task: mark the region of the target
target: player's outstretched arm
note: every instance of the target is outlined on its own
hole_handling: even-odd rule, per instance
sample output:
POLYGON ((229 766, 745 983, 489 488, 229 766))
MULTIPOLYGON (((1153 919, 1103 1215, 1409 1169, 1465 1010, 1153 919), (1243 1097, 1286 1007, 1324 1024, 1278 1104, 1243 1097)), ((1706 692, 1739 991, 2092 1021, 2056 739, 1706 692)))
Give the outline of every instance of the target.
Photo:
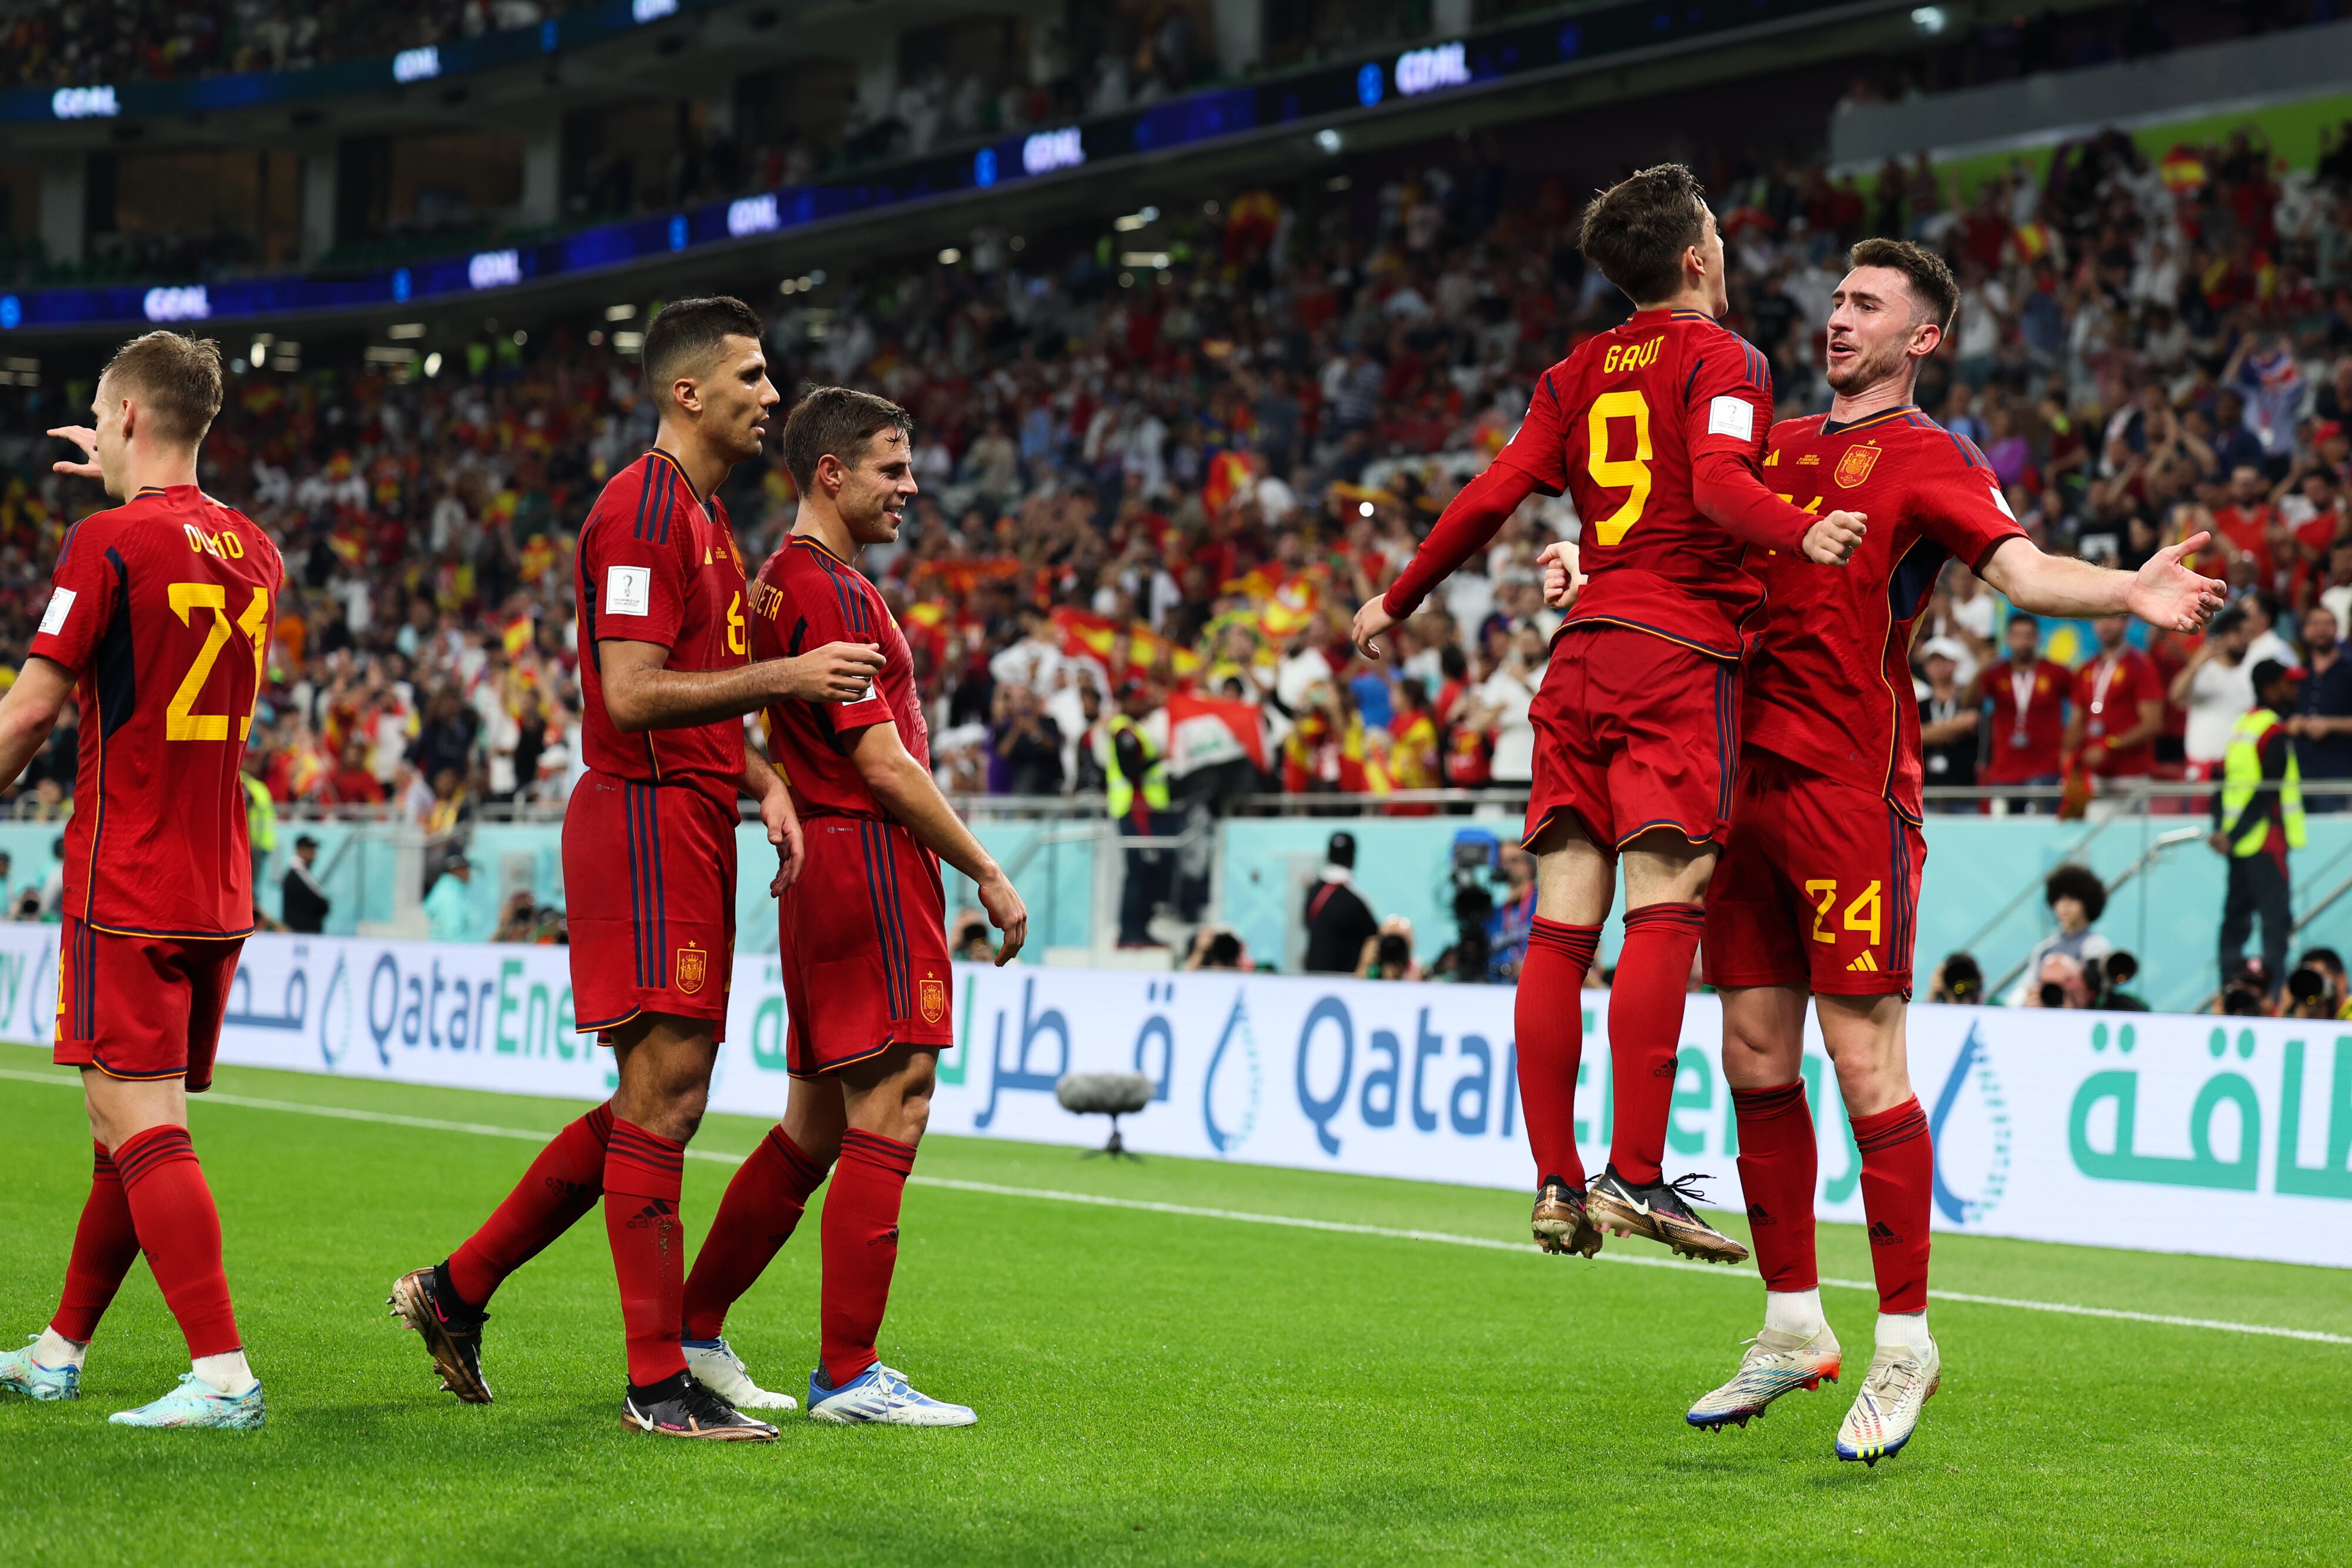
POLYGON ((877 723, 859 731, 849 755, 874 798, 934 853, 976 883, 984 911, 1004 936, 995 962, 1001 967, 1011 961, 1026 940, 1026 906, 1003 871, 950 805, 929 773, 908 753, 894 724, 877 723))
POLYGON ((2128 613, 2163 630, 2199 632, 2227 600, 2226 584, 2191 570, 2182 562, 2205 546, 2210 535, 2200 532, 2156 552, 2136 573, 2103 568, 2083 560, 2047 555, 2023 537, 2011 538, 1997 547, 1981 570, 1983 579, 2018 608, 2035 614, 2077 618, 2128 613))
POLYGON ((0 790, 12 787, 28 763, 47 741, 66 699, 73 691, 75 677, 51 659, 37 655, 27 658, 16 681, 0 698, 0 790))
POLYGON ((762 661, 719 671, 671 671, 665 667, 669 650, 662 644, 614 639, 598 641, 596 650, 607 714, 623 734, 694 726, 753 713, 780 699, 843 702, 862 696, 885 662, 879 651, 865 643, 835 643, 794 658, 762 661))
POLYGON ((1393 584, 1383 594, 1365 602, 1354 619, 1350 637, 1367 659, 1379 660, 1384 655, 1377 638, 1412 615, 1428 592, 1489 541, 1536 486, 1536 476, 1510 463, 1499 461, 1491 465, 1454 497, 1393 584))

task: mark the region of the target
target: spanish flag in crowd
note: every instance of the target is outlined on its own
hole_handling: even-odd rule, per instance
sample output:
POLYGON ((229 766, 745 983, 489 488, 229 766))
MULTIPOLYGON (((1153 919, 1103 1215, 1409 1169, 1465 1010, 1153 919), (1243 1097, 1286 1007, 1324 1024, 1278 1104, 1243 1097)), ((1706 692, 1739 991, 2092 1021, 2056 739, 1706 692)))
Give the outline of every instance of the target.
POLYGON ((505 624, 502 633, 502 642, 506 654, 511 659, 519 655, 531 644, 534 632, 534 623, 529 615, 516 615, 505 624))
POLYGON ((1314 578, 1303 572, 1278 580, 1268 568, 1261 567, 1223 586, 1226 591, 1242 593, 1258 605, 1258 625, 1267 638, 1279 642, 1298 634, 1313 623, 1319 606, 1319 586, 1314 578))
POLYGON ((2168 190, 2177 194, 2193 191, 2205 184, 2208 177, 2205 163, 2198 152, 2184 144, 2176 144, 2159 162, 2159 173, 2168 190))
POLYGON ((1217 454, 1209 463, 1202 493, 1202 505, 1213 514, 1223 510, 1240 494, 1253 485, 1256 476, 1256 461, 1252 455, 1228 450, 1217 454))
POLYGON ((1171 643, 1140 622, 1123 623, 1096 613, 1063 606, 1050 615, 1066 652, 1074 656, 1090 656, 1110 665, 1118 635, 1129 637, 1128 667, 1151 668, 1157 666, 1165 653, 1171 672, 1181 679, 1195 679, 1202 665, 1198 651, 1171 643))

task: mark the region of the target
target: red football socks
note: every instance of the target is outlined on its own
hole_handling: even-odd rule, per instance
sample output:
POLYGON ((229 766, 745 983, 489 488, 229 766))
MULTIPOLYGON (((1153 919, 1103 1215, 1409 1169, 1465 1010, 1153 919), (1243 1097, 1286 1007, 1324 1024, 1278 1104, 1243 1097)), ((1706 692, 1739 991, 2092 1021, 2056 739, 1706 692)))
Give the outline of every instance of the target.
POLYGON ((1861 1185, 1882 1314, 1919 1313, 1927 1309, 1934 1154, 1927 1117, 1916 1096, 1885 1111, 1852 1120, 1853 1132, 1862 1160, 1861 1185))
POLYGON ((1614 1103, 1611 1161, 1622 1179, 1637 1186, 1659 1183, 1668 1116, 1675 1081, 1685 998, 1704 925, 1704 909, 1690 904, 1658 904, 1627 911, 1623 918, 1625 936, 1612 986, 1608 1016, 1614 1103))
POLYGON ((216 1208, 185 1126, 158 1125, 132 1134, 114 1149, 114 1159, 137 1238, 168 1307, 182 1328, 193 1360, 233 1353, 241 1347, 223 1266, 221 1227, 216 1208))
POLYGON ((821 1360, 829 1383, 838 1389, 877 1363, 876 1341, 885 1311, 898 1246, 898 1221, 903 1188, 917 1154, 913 1145, 853 1128, 845 1133, 822 1218, 821 1360))
POLYGON ((780 1124, 773 1127, 733 1176, 685 1286, 683 1326, 687 1340, 708 1341, 720 1336, 728 1310, 755 1282, 798 1225, 810 1195, 824 1182, 828 1172, 799 1147, 780 1124))
POLYGON ((616 1117, 612 1124, 604 1172, 604 1214, 618 1281, 626 1343, 629 1383, 646 1388, 688 1370, 681 1343, 684 1236, 679 1216, 684 1146, 616 1117))
POLYGON ((610 1103, 600 1105, 563 1128, 540 1153, 516 1187, 476 1232, 447 1260, 448 1280, 465 1303, 479 1309, 505 1280, 588 1213, 603 1195, 608 1143, 614 1124, 610 1103))
POLYGON ((1818 1158, 1813 1123, 1802 1080, 1771 1088, 1731 1091, 1738 1140, 1738 1169, 1747 1204, 1755 1256, 1767 1290, 1778 1293, 1818 1289, 1814 1208, 1818 1158))
POLYGON ((1519 1095, 1538 1185, 1557 1178, 1581 1191, 1586 1176, 1575 1141, 1575 1100, 1582 1041, 1581 988, 1599 941, 1600 926, 1568 925, 1537 916, 1533 920, 1517 983, 1515 1008, 1519 1095))
POLYGON ((94 1143, 94 1168, 91 1190, 77 1227, 59 1307, 49 1326, 62 1337, 79 1343, 90 1342, 102 1317, 141 1249, 120 1170, 104 1145, 94 1143))

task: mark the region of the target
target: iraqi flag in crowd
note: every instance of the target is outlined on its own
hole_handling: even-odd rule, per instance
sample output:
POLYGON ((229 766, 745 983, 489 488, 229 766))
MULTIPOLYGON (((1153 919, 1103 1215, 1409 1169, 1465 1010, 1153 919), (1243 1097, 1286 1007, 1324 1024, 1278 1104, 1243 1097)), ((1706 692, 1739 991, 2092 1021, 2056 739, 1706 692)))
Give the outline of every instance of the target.
POLYGON ((1201 768, 1245 758, 1261 772, 1265 769, 1265 745, 1259 706, 1250 702, 1202 696, 1189 692, 1174 692, 1166 703, 1169 728, 1170 772, 1179 779, 1201 768))

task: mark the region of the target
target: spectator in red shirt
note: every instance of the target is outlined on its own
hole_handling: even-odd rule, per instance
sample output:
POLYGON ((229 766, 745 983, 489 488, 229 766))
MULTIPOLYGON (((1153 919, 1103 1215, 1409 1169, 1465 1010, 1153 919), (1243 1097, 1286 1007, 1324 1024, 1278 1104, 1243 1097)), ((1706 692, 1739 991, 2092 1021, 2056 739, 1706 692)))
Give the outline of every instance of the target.
POLYGON ((2090 777, 2117 783, 2137 782, 2148 777, 2154 766, 2154 740, 2162 727, 2164 685, 2151 660, 2126 642, 2126 617, 2101 617, 2094 622, 2099 650, 2074 674, 2073 711, 2065 731, 2064 753, 2090 777))
MULTIPOLYGON (((2040 622, 2031 615, 2013 612, 2004 631, 2007 657, 1985 670, 1979 677, 1980 687, 1990 704, 1991 722, 1983 779, 1987 784, 2055 785, 2061 780, 2066 740, 2065 708, 2074 684, 2073 671, 2039 655, 2040 622)), ((2053 804, 2045 800, 2013 803, 2011 810, 2048 810, 2053 804)))
POLYGON ((328 803, 350 805, 381 803, 386 799, 383 788, 368 765, 368 750, 366 741, 357 735, 345 741, 337 766, 328 782, 326 800, 328 803))
MULTIPOLYGON (((2280 547, 2288 541, 2279 510, 2267 498, 2270 486, 2261 469, 2242 463, 2232 469, 2229 485, 2230 503, 2213 513, 2214 543, 2225 558, 2250 557, 2255 562, 2255 582, 2265 591, 2276 591, 2280 547)), ((2216 570, 2226 562, 2214 562, 2216 570)))

